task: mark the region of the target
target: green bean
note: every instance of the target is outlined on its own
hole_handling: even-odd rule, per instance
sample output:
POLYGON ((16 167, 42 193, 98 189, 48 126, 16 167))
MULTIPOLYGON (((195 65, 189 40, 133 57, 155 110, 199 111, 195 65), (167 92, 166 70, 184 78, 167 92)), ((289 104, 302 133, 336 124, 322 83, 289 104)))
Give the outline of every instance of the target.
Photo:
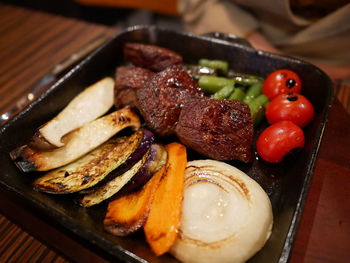
POLYGON ((234 80, 222 77, 210 76, 201 76, 199 79, 198 83, 203 92, 209 94, 213 94, 220 90, 221 89, 226 86, 233 86, 235 82, 234 81, 234 80))
POLYGON ((252 118, 254 125, 257 125, 263 119, 266 107, 269 102, 268 98, 263 93, 255 98, 250 102, 248 104, 251 112, 252 118))
POLYGON ((225 75, 227 74, 229 65, 228 62, 221 60, 214 60, 204 59, 200 59, 198 63, 200 65, 198 66, 208 67, 216 70, 223 75, 225 75))
POLYGON ((265 80, 262 78, 257 76, 245 74, 237 73, 235 73, 231 75, 229 77, 233 78, 237 84, 248 86, 250 86, 256 83, 262 82, 265 80))
POLYGON ((194 79, 198 81, 200 77, 201 76, 205 76, 203 75, 210 76, 216 76, 217 74, 216 70, 208 67, 204 67, 196 65, 185 65, 185 69, 194 79))
POLYGON ((232 85, 228 85, 226 86, 225 86, 215 93, 214 92, 213 98, 219 100, 228 99, 230 95, 234 92, 234 86, 232 85))
POLYGON ((254 99, 261 94, 262 90, 262 83, 259 82, 254 84, 247 90, 245 97, 243 98, 243 102, 248 103, 248 104, 254 99))
POLYGON ((242 101, 245 96, 245 94, 243 90, 239 88, 235 88, 231 95, 227 98, 230 100, 237 100, 242 101))

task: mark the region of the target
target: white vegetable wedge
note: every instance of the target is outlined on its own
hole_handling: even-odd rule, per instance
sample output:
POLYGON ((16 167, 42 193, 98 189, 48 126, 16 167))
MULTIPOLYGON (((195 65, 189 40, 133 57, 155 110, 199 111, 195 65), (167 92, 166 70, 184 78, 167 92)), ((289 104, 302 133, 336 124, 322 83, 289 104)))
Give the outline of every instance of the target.
POLYGON ((246 261, 263 247, 271 232, 273 218, 270 200, 262 188, 254 180, 238 169, 223 162, 211 160, 190 161, 186 169, 185 186, 180 237, 172 248, 171 253, 182 262, 189 263, 209 262, 214 263, 238 263, 246 261))
POLYGON ((106 77, 85 89, 80 93, 54 118, 39 128, 39 129, 33 137, 31 143, 32 146, 41 149, 61 147, 65 144, 61 140, 64 135, 101 116, 107 112, 113 105, 114 91, 114 81, 111 77, 106 77))
POLYGON ((75 160, 89 152, 105 142, 120 131, 127 127, 131 127, 135 130, 139 129, 141 124, 138 116, 129 108, 124 108, 86 124, 80 128, 70 133, 63 138, 65 145, 62 147, 49 151, 43 151, 31 148, 29 146, 25 145, 14 150, 10 154, 11 158, 15 161, 16 165, 24 172, 35 171, 47 171, 67 164, 75 160))

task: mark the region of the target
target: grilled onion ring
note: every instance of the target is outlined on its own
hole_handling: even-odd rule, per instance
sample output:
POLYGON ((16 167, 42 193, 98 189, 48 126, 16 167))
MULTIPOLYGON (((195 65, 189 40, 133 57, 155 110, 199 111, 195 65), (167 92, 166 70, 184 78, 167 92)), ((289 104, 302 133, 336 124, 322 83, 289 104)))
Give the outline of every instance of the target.
POLYGON ((190 161, 186 169, 184 198, 180 233, 177 241, 170 251, 180 261, 187 263, 208 262, 214 263, 218 262, 223 263, 244 262, 261 249, 270 235, 271 231, 273 218, 270 200, 262 188, 246 174, 232 166, 222 162, 211 160, 190 161))

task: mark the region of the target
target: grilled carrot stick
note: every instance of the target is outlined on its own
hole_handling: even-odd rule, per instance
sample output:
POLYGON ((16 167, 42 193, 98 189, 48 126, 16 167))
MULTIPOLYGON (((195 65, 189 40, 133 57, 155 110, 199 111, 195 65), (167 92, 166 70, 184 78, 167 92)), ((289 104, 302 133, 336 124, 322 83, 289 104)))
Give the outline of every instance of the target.
POLYGON ((184 182, 184 175, 187 162, 187 158, 186 147, 178 143, 171 143, 165 146, 168 153, 168 160, 166 164, 166 173, 162 178, 155 194, 148 217, 144 226, 144 229, 147 241, 156 255, 161 255, 169 251, 169 250, 176 240, 180 224, 182 205, 184 182))
POLYGON ((108 205, 107 212, 104 221, 104 228, 109 232, 115 235, 120 236, 125 236, 134 232, 144 225, 145 222, 150 209, 150 206, 154 196, 156 190, 163 175, 165 171, 165 164, 159 171, 154 174, 150 181, 145 184, 139 191, 130 193, 110 202, 108 205))

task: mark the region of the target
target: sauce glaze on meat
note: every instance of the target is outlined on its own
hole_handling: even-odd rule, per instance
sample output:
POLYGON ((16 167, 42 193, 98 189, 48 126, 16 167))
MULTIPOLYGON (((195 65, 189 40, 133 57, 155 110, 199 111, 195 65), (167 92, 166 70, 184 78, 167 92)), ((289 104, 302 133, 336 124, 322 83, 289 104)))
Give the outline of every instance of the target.
POLYGON ((131 67, 121 66, 123 67, 118 67, 116 71, 115 84, 114 95, 115 93, 115 104, 117 108, 120 108, 127 105, 137 107, 136 90, 141 88, 144 86, 154 73, 146 69, 139 67, 131 67))
POLYGON ((117 107, 131 104, 137 107, 144 119, 147 126, 158 135, 164 137, 175 135, 180 139, 183 144, 208 157, 218 160, 240 160, 244 162, 252 162, 253 154, 252 150, 253 132, 253 125, 249 106, 243 102, 230 100, 215 100, 204 96, 198 84, 183 68, 181 56, 173 51, 161 47, 134 43, 129 43, 124 46, 125 59, 138 67, 122 67, 117 70, 116 82, 116 103, 117 107), (157 72, 153 74, 150 70, 157 72))
POLYGON ((182 64, 183 60, 182 56, 168 49, 157 46, 137 43, 127 43, 124 47, 124 54, 125 60, 131 63, 136 66, 141 67, 157 72, 161 71, 172 65, 182 64))
POLYGON ((176 134, 182 143, 200 153, 208 157, 218 160, 230 160, 237 159, 246 162, 252 161, 252 148, 253 126, 249 106, 243 102, 231 100, 216 100, 205 97, 200 99, 191 101, 185 104, 181 111, 178 122, 176 126, 176 134))
POLYGON ((180 66, 174 65, 152 76, 147 84, 143 88, 136 91, 136 94, 140 111, 148 127, 160 136, 169 136, 174 134, 174 130, 182 108, 187 102, 189 100, 193 98, 199 98, 203 96, 203 94, 199 86, 185 70, 180 66))

